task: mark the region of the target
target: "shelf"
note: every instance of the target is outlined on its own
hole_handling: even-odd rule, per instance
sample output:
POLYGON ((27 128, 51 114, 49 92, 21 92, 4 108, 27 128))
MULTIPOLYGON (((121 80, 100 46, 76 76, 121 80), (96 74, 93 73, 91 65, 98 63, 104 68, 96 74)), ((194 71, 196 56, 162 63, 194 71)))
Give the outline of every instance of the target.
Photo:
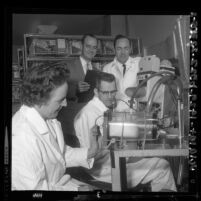
MULTIPOLYGON (((30 33, 28 34, 24 34, 25 39, 26 38, 31 38, 29 37, 36 38, 45 38, 43 39, 52 38, 56 38, 54 39, 61 38, 65 38, 70 39, 68 38, 75 39, 81 39, 83 35, 69 35, 53 34, 38 34, 30 33)), ((102 36, 98 35, 97 37, 96 35, 97 39, 112 39, 113 41, 114 37, 110 36, 102 36)))
MULTIPOLYGON (((71 35, 49 34, 51 35, 43 34, 34 34, 24 34, 24 43, 25 71, 31 65, 33 65, 28 62, 52 61, 70 60, 73 58, 79 57, 81 53, 82 47, 81 41, 83 36, 81 35, 71 35)), ((92 62, 101 64, 100 66, 113 60, 115 56, 115 52, 114 50, 113 43, 114 37, 110 36, 96 36, 98 40, 98 50, 97 55, 92 61, 92 62)), ((138 38, 132 39, 130 44, 135 44, 135 49, 132 45, 131 49, 135 55, 141 55, 140 41, 138 38)))
MULTIPOLYGON (((43 61, 67 61, 71 60, 80 56, 82 48, 81 42, 83 35, 72 35, 50 34, 45 34, 25 33, 24 36, 24 46, 18 50, 18 58, 20 65, 23 65, 23 70, 21 78, 23 77, 24 73, 27 69, 33 65, 39 65, 43 61)), ((112 36, 105 36, 95 35, 98 40, 98 44, 97 55, 93 58, 92 62, 93 67, 101 71, 104 65, 105 65, 113 60, 115 56, 115 52, 113 47, 113 43, 114 37, 112 36)), ((132 46, 132 50, 135 55, 141 55, 141 44, 139 38, 131 39, 130 37, 132 46), (133 44, 136 44, 137 47, 133 48, 133 44)), ((13 81, 14 99, 18 101, 18 92, 21 92, 19 87, 21 79, 13 81)))
POLYGON ((39 61, 54 60, 68 60, 72 58, 66 57, 29 57, 28 56, 27 61, 39 61))
MULTIPOLYGON (((30 61, 39 61, 54 60, 70 60, 74 58, 76 58, 79 56, 75 56, 61 57, 53 57, 47 56, 49 57, 27 57, 27 59, 25 60, 30 61)), ((109 61, 114 59, 114 56, 109 56, 105 57, 94 57, 93 61, 109 61)))

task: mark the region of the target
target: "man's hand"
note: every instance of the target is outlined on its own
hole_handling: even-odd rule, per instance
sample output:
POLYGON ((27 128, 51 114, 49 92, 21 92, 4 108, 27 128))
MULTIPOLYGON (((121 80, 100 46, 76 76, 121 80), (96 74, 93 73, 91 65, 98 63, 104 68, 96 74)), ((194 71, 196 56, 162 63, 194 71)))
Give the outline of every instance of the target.
POLYGON ((90 148, 88 150, 88 159, 95 157, 95 156, 98 152, 100 148, 99 144, 100 146, 102 139, 102 137, 99 131, 98 130, 98 126, 95 125, 91 130, 90 135, 90 148))
POLYGON ((84 92, 89 90, 90 89, 90 85, 86 82, 80 81, 78 83, 78 91, 80 92, 84 92))

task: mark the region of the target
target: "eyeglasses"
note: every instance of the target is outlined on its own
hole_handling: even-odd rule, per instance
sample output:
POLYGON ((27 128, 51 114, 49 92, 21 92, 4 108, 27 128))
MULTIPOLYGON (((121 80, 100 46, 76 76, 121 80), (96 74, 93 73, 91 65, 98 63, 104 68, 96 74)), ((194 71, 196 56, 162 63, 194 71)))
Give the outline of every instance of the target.
POLYGON ((103 91, 99 90, 99 92, 101 92, 104 96, 115 95, 116 95, 117 91, 118 90, 108 91, 103 91))

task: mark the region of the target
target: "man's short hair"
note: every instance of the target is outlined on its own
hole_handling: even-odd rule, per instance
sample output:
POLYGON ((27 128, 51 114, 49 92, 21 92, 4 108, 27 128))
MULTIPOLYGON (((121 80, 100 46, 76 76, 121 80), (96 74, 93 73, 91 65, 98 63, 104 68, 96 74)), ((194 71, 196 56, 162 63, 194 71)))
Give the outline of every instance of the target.
POLYGON ((85 40, 87 37, 91 37, 97 40, 98 43, 98 40, 96 36, 92 34, 88 33, 88 34, 83 35, 82 40, 81 38, 82 46, 84 44, 85 40))
POLYGON ((114 40, 114 47, 115 49, 117 40, 122 39, 127 39, 128 40, 130 45, 131 45, 130 39, 126 36, 119 34, 118 36, 117 34, 114 40))
POLYGON ((42 62, 44 63, 34 65, 28 69, 24 76, 23 80, 22 89, 22 103, 28 106, 39 105, 45 103, 49 100, 52 90, 60 86, 66 82, 67 82, 70 73, 65 63, 61 62, 42 62))
POLYGON ((96 81, 96 88, 99 89, 100 89, 100 86, 102 81, 111 82, 115 81, 115 76, 112 74, 104 72, 100 72, 97 74, 96 81))

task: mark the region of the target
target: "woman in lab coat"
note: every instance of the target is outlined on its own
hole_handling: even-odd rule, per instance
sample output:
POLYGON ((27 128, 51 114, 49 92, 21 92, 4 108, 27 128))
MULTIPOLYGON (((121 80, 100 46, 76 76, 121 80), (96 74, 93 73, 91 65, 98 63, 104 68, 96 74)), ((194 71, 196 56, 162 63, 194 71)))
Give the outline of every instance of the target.
MULTIPOLYGON (((100 126, 100 131, 102 135, 102 138, 104 138, 102 129, 104 112, 108 110, 108 107, 114 104, 116 92, 117 92, 116 87, 115 79, 114 75, 102 72, 97 79, 96 87, 94 90, 95 95, 93 99, 77 114, 74 120, 74 125, 77 136, 80 142, 82 148, 90 146, 91 137, 90 130, 95 124, 100 126)), ((144 184, 150 182, 152 191, 164 191, 168 190, 172 191, 176 191, 176 188, 173 175, 168 163, 166 160, 154 157, 156 158, 143 158, 139 160, 134 163, 127 163, 127 184, 128 188, 134 187, 141 183, 144 184)), ((89 173, 96 179, 102 181, 112 183, 111 174, 111 164, 109 152, 103 146, 103 150, 96 155, 93 168, 86 171, 89 173)))
POLYGON ((96 132, 92 131, 92 140, 89 148, 72 148, 65 145, 62 131, 60 123, 56 119, 58 113, 62 107, 67 105, 66 96, 68 89, 67 79, 68 77, 68 71, 59 63, 50 64, 44 63, 43 65, 30 68, 24 78, 22 93, 22 106, 15 114, 12 119, 12 190, 49 190, 70 191, 85 190, 85 188, 80 187, 83 183, 73 179, 65 173, 67 167, 82 166, 86 168, 90 168, 93 166, 94 158, 93 158, 98 150, 98 144, 96 140, 96 132))

